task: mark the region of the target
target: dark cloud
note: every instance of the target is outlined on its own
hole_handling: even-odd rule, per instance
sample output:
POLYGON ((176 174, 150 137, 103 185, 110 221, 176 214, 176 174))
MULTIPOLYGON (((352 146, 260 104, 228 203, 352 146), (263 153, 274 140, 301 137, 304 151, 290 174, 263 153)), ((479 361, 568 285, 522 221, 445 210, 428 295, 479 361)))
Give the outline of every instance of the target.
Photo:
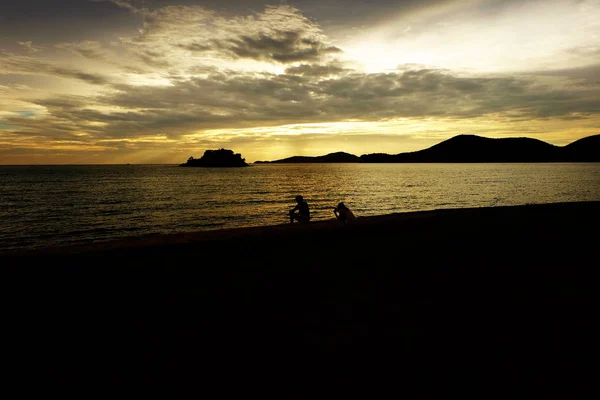
POLYGON ((286 5, 265 7, 259 12, 251 12, 247 10, 244 16, 232 16, 202 7, 190 7, 176 6, 149 10, 137 11, 143 20, 143 26, 138 35, 129 38, 125 38, 123 42, 137 53, 139 58, 148 65, 157 67, 174 66, 173 60, 184 56, 183 52, 190 52, 194 55, 207 56, 224 59, 246 59, 274 63, 288 64, 300 62, 309 62, 324 61, 342 51, 330 43, 317 24, 307 18, 296 8, 286 5))
POLYGON ((598 64, 581 67, 549 70, 528 72, 527 75, 540 76, 551 76, 567 78, 571 80, 572 84, 583 88, 588 87, 596 87, 600 85, 600 63, 598 64))
POLYGON ((47 109, 49 117, 42 121, 29 118, 8 118, 7 123, 47 134, 68 137, 75 132, 85 132, 90 136, 79 140, 96 140, 127 137, 141 137, 151 134, 165 134, 172 138, 205 129, 228 128, 245 128, 255 126, 273 126, 282 124, 332 122, 349 120, 378 121, 394 118, 440 117, 445 118, 475 118, 489 115, 502 116, 508 120, 559 118, 565 119, 582 118, 600 114, 600 89, 554 89, 538 84, 535 80, 513 77, 459 77, 443 71, 424 69, 375 74, 351 73, 335 78, 324 78, 314 75, 227 73, 213 73, 204 78, 195 78, 160 87, 116 85, 117 92, 92 99, 74 96, 40 100, 35 103, 47 109), (94 106, 119 107, 107 113, 94 106))
POLYGON ((493 113, 503 113, 518 111, 532 117, 565 117, 577 112, 584 113, 599 112, 600 98, 597 91, 554 89, 538 85, 534 80, 512 77, 481 78, 477 77, 460 77, 434 70, 418 70, 399 73, 362 74, 355 73, 329 79, 314 79, 308 76, 286 75, 257 75, 241 74, 212 76, 204 79, 199 78, 154 91, 154 96, 149 96, 148 89, 132 88, 107 99, 108 103, 128 107, 142 107, 168 110, 173 109, 193 110, 199 107, 204 109, 211 108, 217 114, 224 114, 243 121, 262 121, 282 118, 287 119, 333 121, 354 118, 366 120, 377 120, 382 118, 435 116, 456 117, 478 117, 493 113))
POLYGON ((57 67, 52 67, 46 69, 45 73, 52 75, 56 75, 61 77, 77 79, 92 84, 100 85, 104 85, 110 83, 110 80, 104 76, 99 74, 93 74, 79 71, 67 68, 57 67))
POLYGON ((179 48, 193 52, 202 52, 213 51, 217 48, 222 47, 218 42, 212 41, 208 41, 212 44, 203 44, 195 42, 189 43, 179 44, 174 45, 179 48))
POLYGON ((245 58, 263 61, 267 61, 283 63, 306 62, 321 60, 324 56, 342 52, 338 47, 326 45, 318 40, 303 37, 302 32, 273 30, 275 31, 265 34, 260 33, 254 36, 244 35, 224 41, 213 40, 210 45, 203 45, 196 43, 191 43, 187 45, 180 45, 185 49, 193 51, 214 51, 226 53, 233 58, 245 58))

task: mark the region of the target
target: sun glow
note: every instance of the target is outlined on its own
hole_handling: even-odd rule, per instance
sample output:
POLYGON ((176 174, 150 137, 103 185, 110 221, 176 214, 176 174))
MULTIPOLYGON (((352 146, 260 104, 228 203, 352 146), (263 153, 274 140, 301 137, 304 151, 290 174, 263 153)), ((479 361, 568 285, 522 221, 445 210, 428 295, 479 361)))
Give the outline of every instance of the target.
POLYGON ((600 30, 598 5, 551 0, 546 2, 525 2, 488 14, 478 14, 477 8, 469 8, 479 2, 466 2, 459 7, 448 8, 443 12, 412 16, 403 16, 371 28, 365 28, 361 34, 341 43, 347 60, 354 60, 368 72, 381 72, 392 69, 401 64, 412 63, 441 66, 455 70, 476 70, 480 72, 493 72, 561 68, 594 64, 600 30))
MULTIPOLYGON (((65 26, 50 18, 41 25, 8 17, 3 21, 16 36, 0 45, 0 163, 38 163, 46 154, 48 162, 126 162, 181 163, 190 156, 201 156, 206 149, 231 148, 251 161, 279 159, 292 156, 317 156, 339 151, 360 154, 383 152, 392 154, 420 150, 461 133, 492 137, 532 137, 562 146, 583 137, 598 134, 600 88, 598 81, 600 45, 600 0, 544 0, 512 1, 484 0, 404 1, 374 0, 364 7, 339 7, 339 0, 249 7, 228 7, 229 2, 184 1, 185 5, 168 5, 163 1, 112 0, 80 2, 89 13, 65 15, 65 26), (86 32, 68 27, 90 25, 86 32)), ((11 4, 2 10, 11 16, 11 4)))
POLYGON ((98 140, 97 143, 157 143, 176 143, 179 141, 169 138, 165 135, 155 135, 153 136, 145 136, 133 138, 108 139, 98 140))
POLYGON ((129 85, 138 86, 172 86, 173 84, 171 80, 161 74, 127 74, 122 77, 129 85))

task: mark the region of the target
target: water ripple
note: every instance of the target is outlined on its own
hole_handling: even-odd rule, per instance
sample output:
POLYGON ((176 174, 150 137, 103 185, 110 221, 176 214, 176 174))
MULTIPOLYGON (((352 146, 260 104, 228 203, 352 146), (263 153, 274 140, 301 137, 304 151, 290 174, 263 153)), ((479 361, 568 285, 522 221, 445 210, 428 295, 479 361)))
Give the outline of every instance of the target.
POLYGON ((333 219, 332 208, 342 200, 360 216, 441 208, 478 207, 574 201, 600 200, 600 163, 556 164, 535 163, 531 164, 314 164, 258 165, 243 170, 219 169, 189 169, 166 165, 102 166, 0 166, 0 251, 103 240, 121 237, 287 223, 287 213, 297 194, 302 194, 309 203, 314 220, 333 219))

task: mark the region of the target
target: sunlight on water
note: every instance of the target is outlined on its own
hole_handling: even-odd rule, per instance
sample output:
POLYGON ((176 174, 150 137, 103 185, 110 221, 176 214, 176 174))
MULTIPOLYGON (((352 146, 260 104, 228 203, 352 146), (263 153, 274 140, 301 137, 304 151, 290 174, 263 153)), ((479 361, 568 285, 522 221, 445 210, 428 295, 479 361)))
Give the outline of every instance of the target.
POLYGON ((246 168, 184 168, 168 165, 89 166, 0 166, 0 250, 49 246, 120 237, 287 223, 287 210, 294 205, 295 194, 302 194, 309 203, 314 220, 333 219, 333 206, 342 200, 360 216, 443 208, 475 207, 596 200, 600 200, 600 163, 543 163, 534 164, 259 164, 246 168))

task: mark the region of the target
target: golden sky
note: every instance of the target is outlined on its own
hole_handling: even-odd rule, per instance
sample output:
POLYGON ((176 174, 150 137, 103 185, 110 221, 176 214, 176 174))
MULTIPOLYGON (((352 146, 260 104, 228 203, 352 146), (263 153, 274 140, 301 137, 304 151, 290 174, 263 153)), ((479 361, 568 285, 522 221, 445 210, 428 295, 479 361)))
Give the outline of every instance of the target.
POLYGON ((561 146, 600 132, 600 0, 404 0, 300 0, 296 1, 160 0, 25 0, 4 5, 0 21, 0 164, 180 163, 209 149, 229 148, 251 161, 278 159, 297 155, 316 156, 338 151, 355 154, 382 153, 394 154, 423 149, 461 133, 492 137, 531 137, 561 146))

